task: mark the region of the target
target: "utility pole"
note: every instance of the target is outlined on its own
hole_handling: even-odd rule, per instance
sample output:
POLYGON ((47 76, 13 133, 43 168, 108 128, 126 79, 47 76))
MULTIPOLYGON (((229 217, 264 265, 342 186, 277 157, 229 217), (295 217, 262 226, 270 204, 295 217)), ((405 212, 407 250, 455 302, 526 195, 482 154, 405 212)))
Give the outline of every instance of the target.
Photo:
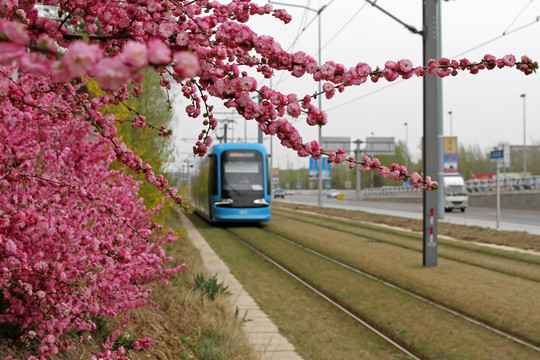
MULTIPOLYGON (((321 25, 321 12, 325 9, 327 5, 324 5, 318 9, 311 8, 303 5, 291 4, 273 1, 269 0, 268 3, 273 4, 303 8, 310 11, 317 13, 318 21, 318 65, 321 66, 321 25)), ((322 206, 322 165, 322 158, 317 160, 317 164, 318 170, 317 169, 318 185, 318 200, 317 202, 318 206, 322 206)), ((322 128, 323 127, 319 126, 318 133, 318 141, 321 146, 322 143, 322 128)), ((318 95, 318 107, 322 112, 322 95, 318 95)), ((318 93, 320 94, 322 91, 322 83, 320 79, 318 82, 318 93)))
POLYGON ((523 177, 527 176, 527 155, 526 134, 526 94, 521 94, 520 97, 523 98, 523 177))
MULTIPOLYGON (((361 199, 361 173, 360 171, 356 171, 356 199, 361 199)), ((362 140, 358 139, 353 142, 356 144, 355 157, 356 161, 360 161, 360 155, 361 153, 360 146, 363 142, 362 140)))
POLYGON ((406 122, 404 123, 405 129, 405 166, 407 169, 408 171, 408 123, 406 122))
MULTIPOLYGON (((443 169, 442 132, 443 127, 442 106, 442 81, 436 74, 424 76, 423 103, 424 110, 423 129, 423 176, 429 176, 440 184, 441 189, 444 185, 443 169)), ((441 42, 440 11, 440 0, 423 0, 423 27, 421 31, 406 23, 382 8, 371 0, 364 0, 401 24, 412 33, 422 35, 423 41, 423 57, 425 67, 430 59, 440 59, 441 42)), ((444 218, 444 193, 442 190, 437 192, 424 191, 423 198, 423 266, 428 267, 437 266, 438 242, 437 238, 438 228, 438 218, 444 218)))
MULTIPOLYGON (((436 74, 423 76, 424 89, 423 104, 424 108, 423 131, 423 176, 429 176, 443 187, 443 180, 442 124, 442 81, 436 74)), ((423 192, 423 266, 428 267, 438 266, 438 218, 444 211, 444 203, 440 201, 443 197, 443 190, 437 192, 427 191, 423 192)), ((427 65, 430 59, 439 59, 441 47, 440 8, 440 0, 423 0, 423 54, 424 64, 427 65)))

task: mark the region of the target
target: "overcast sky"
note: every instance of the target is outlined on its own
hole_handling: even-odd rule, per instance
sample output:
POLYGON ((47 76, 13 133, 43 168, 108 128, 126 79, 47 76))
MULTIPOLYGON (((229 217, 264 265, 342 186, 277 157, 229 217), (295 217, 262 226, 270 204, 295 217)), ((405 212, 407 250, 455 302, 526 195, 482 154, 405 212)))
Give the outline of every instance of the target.
MULTIPOLYGON (((500 142, 508 142, 513 145, 522 145, 524 140, 522 94, 526 94, 526 144, 540 144, 540 74, 526 76, 514 69, 498 69, 475 75, 461 73, 456 77, 443 79, 444 136, 457 136, 460 145, 478 145, 487 152, 500 142)), ((479 60, 487 53, 500 57, 512 53, 519 59, 523 54, 540 61, 540 0, 455 0, 442 2, 442 56, 453 59, 465 57, 471 60, 479 60)), ((278 1, 316 9, 327 6, 321 14, 322 62, 333 60, 349 67, 361 62, 383 67, 387 60, 411 59, 415 65, 422 65, 422 38, 365 1, 335 0, 318 1, 278 1)), ((328 123, 322 130, 323 136, 350 136, 351 140, 364 139, 368 136, 388 136, 404 142, 407 131, 409 152, 417 160, 420 156, 420 143, 422 135, 422 79, 414 78, 407 81, 367 83, 359 87, 351 88, 329 100, 324 99, 322 107, 328 114, 328 123)), ((254 17, 249 24, 257 33, 271 35, 289 52, 303 50, 318 59, 318 30, 316 12, 293 6, 274 5, 275 8, 285 8, 293 17, 293 21, 286 26, 272 17, 254 17)), ((422 0, 378 0, 377 4, 404 22, 421 31, 422 25, 422 0)), ((278 72, 272 81, 272 87, 285 93, 312 94, 317 90, 317 83, 312 80, 300 80, 278 72)), ((274 167, 308 167, 307 159, 298 160, 292 150, 284 149, 274 140, 274 167)), ((254 120, 247 123, 237 116, 217 115, 218 119, 235 118, 234 137, 243 139, 246 133, 248 141, 256 139, 256 126, 254 120)), ((194 138, 202 126, 179 114, 182 130, 180 138, 194 138)), ((306 142, 318 138, 317 129, 307 126, 304 118, 294 122, 306 142)), ((190 151, 193 141, 181 144, 179 151, 185 154, 190 151)), ((261 84, 270 85, 267 80, 261 84)))

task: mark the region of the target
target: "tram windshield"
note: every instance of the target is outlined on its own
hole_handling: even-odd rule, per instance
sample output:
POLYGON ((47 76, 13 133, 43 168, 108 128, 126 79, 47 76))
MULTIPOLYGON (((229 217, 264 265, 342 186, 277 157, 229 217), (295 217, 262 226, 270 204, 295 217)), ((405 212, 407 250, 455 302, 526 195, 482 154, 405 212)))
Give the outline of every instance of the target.
POLYGON ((265 179, 263 169, 263 160, 260 152, 249 150, 233 150, 222 153, 222 188, 224 192, 249 193, 262 193, 264 189, 264 183, 265 179))

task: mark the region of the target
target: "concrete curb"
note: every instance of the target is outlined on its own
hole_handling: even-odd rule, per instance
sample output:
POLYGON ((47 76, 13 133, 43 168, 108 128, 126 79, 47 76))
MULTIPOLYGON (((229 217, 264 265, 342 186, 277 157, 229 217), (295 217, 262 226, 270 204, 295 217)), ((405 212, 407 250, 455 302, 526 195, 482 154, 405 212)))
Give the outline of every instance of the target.
POLYGON ((241 317, 246 313, 246 321, 243 326, 243 329, 254 346, 255 350, 261 354, 261 359, 268 360, 303 360, 296 352, 292 344, 283 336, 279 332, 278 328, 260 308, 253 298, 244 289, 222 260, 218 256, 208 244, 193 225, 187 216, 182 214, 182 222, 188 234, 188 238, 197 249, 199 249, 203 263, 210 274, 217 274, 217 279, 225 285, 231 293, 231 304, 237 308, 241 317))

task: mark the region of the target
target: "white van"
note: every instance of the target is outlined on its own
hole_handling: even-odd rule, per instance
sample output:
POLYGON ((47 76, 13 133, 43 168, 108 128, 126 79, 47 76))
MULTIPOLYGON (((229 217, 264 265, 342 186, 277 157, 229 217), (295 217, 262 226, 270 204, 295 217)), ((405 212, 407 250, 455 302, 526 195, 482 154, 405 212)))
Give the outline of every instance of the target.
POLYGON ((468 206, 468 195, 467 190, 463 176, 460 174, 444 174, 444 184, 445 206, 445 211, 451 211, 454 209, 459 209, 463 213, 468 206))

